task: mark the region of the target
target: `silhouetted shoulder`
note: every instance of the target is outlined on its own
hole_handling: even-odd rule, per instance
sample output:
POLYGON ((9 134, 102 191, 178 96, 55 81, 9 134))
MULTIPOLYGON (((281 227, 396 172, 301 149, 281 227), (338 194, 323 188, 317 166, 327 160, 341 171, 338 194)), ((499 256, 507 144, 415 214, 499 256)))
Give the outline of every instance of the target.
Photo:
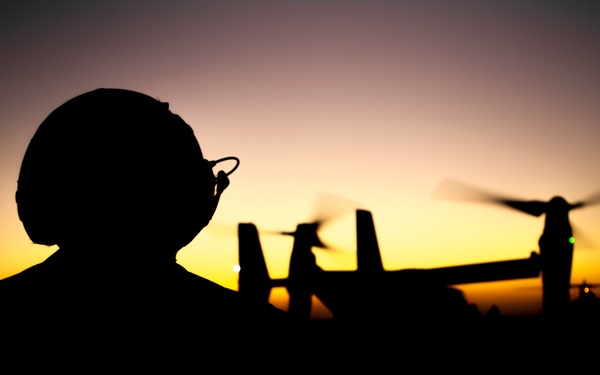
POLYGON ((71 315, 68 311, 89 307, 81 312, 104 320, 112 315, 105 310, 118 303, 117 316, 122 315, 135 314, 139 320, 154 318, 162 318, 172 315, 172 319, 189 319, 200 324, 204 321, 236 323, 248 323, 255 319, 281 319, 286 316, 285 312, 268 303, 254 303, 245 299, 236 291, 224 287, 212 281, 190 272, 177 263, 135 266, 122 265, 103 268, 101 262, 95 264, 89 259, 86 267, 80 267, 84 260, 62 250, 58 250, 46 260, 19 273, 0 281, 0 302, 4 307, 5 312, 13 310, 18 314, 27 311, 40 311, 41 307, 47 304, 54 304, 53 311, 71 315))
POLYGON ((245 298, 239 293, 198 275, 190 272, 180 265, 176 264, 173 270, 178 275, 172 278, 178 284, 173 286, 174 293, 183 293, 182 300, 185 300, 190 306, 199 310, 199 314, 204 311, 213 309, 215 312, 211 318, 217 320, 227 317, 233 321, 238 321, 246 323, 251 323, 254 321, 277 321, 286 319, 288 314, 269 303, 260 303, 245 298))

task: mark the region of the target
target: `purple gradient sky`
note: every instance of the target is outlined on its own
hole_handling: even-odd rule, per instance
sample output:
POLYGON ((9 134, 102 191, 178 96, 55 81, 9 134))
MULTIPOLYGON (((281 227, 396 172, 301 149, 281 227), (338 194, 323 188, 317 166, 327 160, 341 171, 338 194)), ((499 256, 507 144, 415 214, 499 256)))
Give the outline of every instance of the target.
MULTIPOLYGON (((174 1, 168 2, 148 1, 60 2, 50 5, 40 1, 9 1, 0 6, 2 56, 0 74, 0 277, 8 276, 42 260, 56 249, 31 245, 17 217, 14 195, 21 159, 36 128, 53 109, 75 95, 100 87, 119 87, 140 91, 170 103, 170 108, 193 126, 207 158, 236 155, 242 160, 214 218, 215 228, 250 221, 265 229, 291 230, 300 221, 309 220, 317 195, 324 193, 345 197, 374 213, 385 268, 433 267, 527 257, 536 248, 543 221, 501 208, 435 200, 430 195, 446 176, 520 198, 546 200, 557 194, 569 200, 580 200, 600 189, 600 5, 598 1, 251 1, 174 1)), ((188 269, 235 289, 238 277, 230 269, 237 261, 237 238, 207 231, 179 253, 179 261, 188 269)), ((485 311, 494 302, 505 312, 537 311, 541 292, 520 287, 542 285, 539 279, 465 286, 466 297, 485 311)), ((322 236, 329 242, 347 250, 346 258, 317 254, 323 268, 354 268, 354 217, 350 214, 333 223, 322 236)), ((600 250, 576 249, 572 280, 600 283, 600 250)), ((263 244, 273 277, 286 275, 291 245, 288 239, 265 238, 263 244)), ((573 224, 600 245, 600 208, 591 208, 572 213, 573 224)))

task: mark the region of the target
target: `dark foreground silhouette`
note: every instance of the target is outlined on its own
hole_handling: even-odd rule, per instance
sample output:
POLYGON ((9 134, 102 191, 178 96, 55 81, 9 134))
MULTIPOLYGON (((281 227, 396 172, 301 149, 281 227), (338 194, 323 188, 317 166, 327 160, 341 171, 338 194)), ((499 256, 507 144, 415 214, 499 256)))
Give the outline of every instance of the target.
MULTIPOLYGON (((187 270, 176 262, 177 252, 191 242, 209 222, 229 181, 227 172, 212 173, 215 163, 205 159, 191 128, 164 103, 140 93, 118 89, 97 89, 71 99, 52 112, 38 128, 23 158, 16 197, 19 216, 33 244, 58 245, 58 250, 45 261, 0 281, 0 354, 4 368, 12 358, 26 357, 18 362, 22 369, 50 352, 53 360, 43 362, 45 370, 52 368, 85 370, 105 367, 111 370, 157 370, 156 364, 180 362, 200 369, 242 371, 255 369, 279 371, 365 369, 371 372, 395 370, 427 355, 423 370, 442 363, 445 370, 464 366, 470 359, 504 355, 508 347, 519 350, 539 345, 563 347, 572 337, 568 326, 538 319, 447 319, 447 310, 424 316, 420 314, 400 315, 388 309, 364 319, 342 319, 338 321, 295 320, 269 303, 225 288, 187 270), (455 366, 445 354, 461 355, 455 366), (268 367, 280 359, 293 361, 268 367)), ((461 309, 468 308, 461 295, 450 289, 447 296, 461 309)), ((352 305, 358 312, 367 311, 368 305, 352 305)), ((345 295, 347 301, 356 301, 355 295, 345 295)), ((304 290, 291 290, 306 298, 304 290)))
POLYGON ((269 304, 246 300, 238 293, 188 271, 177 263, 176 256, 179 250, 191 242, 212 218, 222 193, 229 185, 228 173, 221 171, 215 176, 212 170, 216 163, 205 159, 191 127, 169 110, 168 104, 141 93, 120 89, 98 89, 75 97, 57 108, 42 123, 31 140, 22 162, 16 195, 18 214, 32 242, 43 245, 58 245, 58 250, 43 262, 0 281, 0 320, 3 342, 25 340, 31 345, 58 341, 74 347, 109 341, 113 346, 130 342, 171 347, 180 345, 182 336, 207 342, 226 337, 228 332, 264 332, 271 327, 279 327, 288 321, 286 313, 269 304))

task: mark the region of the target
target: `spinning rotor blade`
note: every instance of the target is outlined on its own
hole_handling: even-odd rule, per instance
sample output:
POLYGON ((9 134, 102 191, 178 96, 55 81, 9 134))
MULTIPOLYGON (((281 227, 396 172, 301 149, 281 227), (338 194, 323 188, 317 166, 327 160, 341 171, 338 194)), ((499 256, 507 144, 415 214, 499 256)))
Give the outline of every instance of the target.
POLYGON ((575 240, 574 245, 578 250, 589 250, 596 249, 597 247, 594 241, 591 240, 589 236, 583 233, 579 227, 576 227, 571 223, 574 240, 575 240))
POLYGON ((328 223, 334 219, 339 217, 347 213, 352 212, 357 208, 357 203, 349 199, 324 193, 322 193, 317 197, 312 216, 312 221, 322 224, 328 223))
POLYGON ((469 185, 450 179, 445 179, 435 189, 433 195, 434 199, 446 199, 498 204, 509 207, 534 216, 539 216, 545 212, 546 208, 546 202, 538 201, 535 200, 531 201, 520 200, 506 197, 469 185))
POLYGON ((546 210, 547 203, 540 201, 527 201, 505 200, 500 200, 497 202, 507 206, 528 214, 537 217, 543 214, 546 210))
POLYGON ((298 238, 298 236, 303 236, 303 240, 309 242, 312 247, 316 247, 325 248, 325 246, 318 236, 317 232, 322 223, 319 222, 315 222, 311 223, 306 223, 298 225, 296 231, 292 232, 279 232, 279 234, 293 236, 294 238, 298 238))
POLYGON ((259 230, 260 234, 263 235, 290 236, 296 238, 299 236, 304 236, 303 239, 309 242, 312 247, 317 247, 323 249, 330 250, 332 248, 323 242, 319 237, 317 232, 321 226, 321 222, 313 222, 309 223, 298 224, 304 229, 299 232, 297 227, 295 231, 266 230, 264 229, 259 230))
POLYGON ((496 202, 502 199, 499 195, 493 194, 480 188, 465 184, 452 179, 444 179, 435 189, 432 196, 436 199, 462 200, 467 201, 492 202, 496 202))
POLYGON ((590 206, 600 204, 600 191, 597 192, 589 196, 584 200, 580 203, 583 206, 590 206))
POLYGON ((320 222, 316 222, 312 223, 300 224, 297 229, 293 232, 279 232, 278 234, 284 235, 288 235, 297 238, 297 236, 303 236, 303 240, 307 241, 311 246, 330 252, 336 252, 340 251, 340 249, 333 247, 326 243, 322 241, 318 234, 321 224, 320 222))
MULTIPOLYGON (((333 251, 337 252, 342 250, 332 247, 321 240, 318 234, 323 227, 343 215, 354 211, 358 205, 355 201, 342 197, 325 193, 321 193, 317 197, 312 215, 312 220, 306 224, 301 224, 308 231, 303 231, 303 235, 308 236, 308 239, 312 242, 312 246, 331 252, 333 251)), ((296 232, 280 232, 280 234, 296 236, 296 232)))

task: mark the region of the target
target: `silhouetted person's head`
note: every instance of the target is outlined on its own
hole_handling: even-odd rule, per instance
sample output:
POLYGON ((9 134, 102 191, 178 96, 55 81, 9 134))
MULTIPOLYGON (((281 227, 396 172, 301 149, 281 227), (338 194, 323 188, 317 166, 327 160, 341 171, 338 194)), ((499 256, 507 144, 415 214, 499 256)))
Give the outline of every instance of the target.
POLYGON ((120 89, 98 89, 75 97, 55 109, 42 123, 30 142, 21 167, 16 195, 19 216, 30 238, 34 243, 61 247, 98 248, 100 244, 107 249, 117 249, 122 257, 128 254, 173 257, 177 251, 189 243, 210 220, 216 207, 215 178, 210 163, 204 159, 201 149, 191 127, 169 110, 168 104, 141 93, 120 89))

